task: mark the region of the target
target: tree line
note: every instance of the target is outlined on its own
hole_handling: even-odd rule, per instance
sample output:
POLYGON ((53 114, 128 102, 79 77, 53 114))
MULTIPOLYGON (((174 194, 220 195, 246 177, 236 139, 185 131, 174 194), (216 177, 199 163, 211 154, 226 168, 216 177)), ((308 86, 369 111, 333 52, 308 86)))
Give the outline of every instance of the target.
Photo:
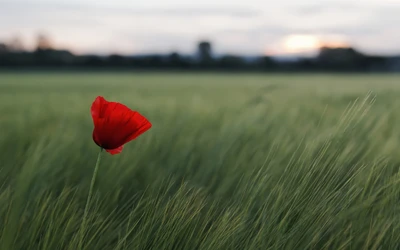
POLYGON ((177 52, 164 55, 159 54, 136 56, 120 55, 114 54, 106 56, 92 55, 75 55, 67 50, 60 50, 52 48, 51 43, 45 36, 39 36, 36 49, 33 51, 27 51, 23 49, 20 42, 16 40, 9 44, 0 43, 0 68, 18 69, 29 68, 72 68, 93 69, 116 68, 138 70, 197 70, 220 71, 259 71, 263 72, 286 71, 329 71, 352 72, 400 72, 400 56, 376 56, 364 54, 351 47, 345 48, 332 48, 326 47, 320 48, 319 52, 315 57, 309 58, 299 58, 289 61, 280 61, 273 57, 267 56, 244 57, 236 55, 227 55, 213 56, 211 42, 203 41, 199 43, 197 52, 192 55, 182 55, 177 52))

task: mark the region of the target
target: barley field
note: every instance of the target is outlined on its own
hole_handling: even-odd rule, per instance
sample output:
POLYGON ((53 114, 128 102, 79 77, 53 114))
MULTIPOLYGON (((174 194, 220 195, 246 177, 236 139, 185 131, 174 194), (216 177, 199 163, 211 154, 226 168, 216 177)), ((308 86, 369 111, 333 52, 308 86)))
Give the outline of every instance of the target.
POLYGON ((3 73, 0 79, 0 250, 72 250, 183 249, 187 250, 296 249, 400 249, 400 75, 299 75, 130 73, 3 73), (153 127, 137 139, 127 144, 120 155, 103 154, 89 210, 87 226, 80 227, 99 148, 92 140, 93 124, 89 107, 99 94, 108 100, 120 102, 141 113, 151 121, 153 127))

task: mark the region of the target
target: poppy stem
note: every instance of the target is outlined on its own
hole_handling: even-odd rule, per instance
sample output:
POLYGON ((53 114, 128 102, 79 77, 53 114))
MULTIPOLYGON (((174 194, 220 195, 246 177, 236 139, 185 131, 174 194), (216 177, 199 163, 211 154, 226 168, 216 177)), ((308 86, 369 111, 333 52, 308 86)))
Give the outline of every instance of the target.
POLYGON ((81 226, 80 235, 79 245, 78 250, 83 249, 82 247, 85 231, 86 231, 87 217, 89 210, 90 203, 92 196, 93 192, 93 188, 95 183, 96 178, 100 163, 103 149, 101 146, 99 154, 98 155, 96 163, 92 177, 88 195, 85 207, 83 218, 81 226))

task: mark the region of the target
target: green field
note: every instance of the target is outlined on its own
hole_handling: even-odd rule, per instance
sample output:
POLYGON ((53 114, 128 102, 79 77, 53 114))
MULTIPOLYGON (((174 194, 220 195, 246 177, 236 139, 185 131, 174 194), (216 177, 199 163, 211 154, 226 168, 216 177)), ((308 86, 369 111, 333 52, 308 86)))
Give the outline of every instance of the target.
POLYGON ((269 249, 400 249, 400 75, 282 75, 220 74, 36 73, 0 73, 0 250, 79 250, 80 236, 84 235, 83 249, 97 250, 156 249, 214 250, 269 249), (127 144, 121 154, 113 156, 105 153, 102 158, 88 220, 88 226, 80 229, 91 178, 99 149, 92 139, 93 124, 90 113, 90 106, 97 95, 103 95, 107 100, 121 102, 143 114, 152 122, 153 127, 137 139, 127 144))

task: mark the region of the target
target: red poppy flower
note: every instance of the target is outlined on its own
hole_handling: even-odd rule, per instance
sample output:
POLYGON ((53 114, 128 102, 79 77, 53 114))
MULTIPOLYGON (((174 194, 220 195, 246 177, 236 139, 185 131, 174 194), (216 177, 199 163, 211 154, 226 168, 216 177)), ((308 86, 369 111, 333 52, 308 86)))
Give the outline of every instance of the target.
POLYGON ((123 104, 116 102, 110 102, 106 100, 101 96, 98 96, 93 103, 91 107, 91 114, 94 122, 93 139, 96 144, 104 149, 112 155, 120 153, 123 149, 123 145, 132 140, 133 140, 146 131, 150 129, 152 125, 146 118, 136 111, 133 111, 123 104))

